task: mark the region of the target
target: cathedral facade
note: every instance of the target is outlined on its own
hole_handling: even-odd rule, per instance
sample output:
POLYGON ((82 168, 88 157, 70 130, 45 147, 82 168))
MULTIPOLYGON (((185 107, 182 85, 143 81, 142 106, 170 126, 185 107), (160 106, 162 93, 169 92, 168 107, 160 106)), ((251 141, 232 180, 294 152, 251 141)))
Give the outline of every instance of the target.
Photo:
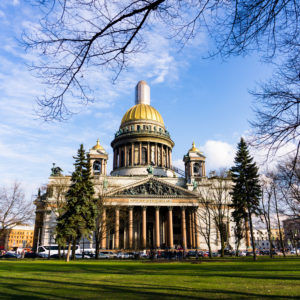
MULTIPOLYGON (((214 221, 215 215, 210 216, 211 223, 208 228, 207 216, 209 209, 207 203, 214 209, 214 194, 212 190, 219 190, 219 182, 215 177, 207 178, 205 167, 205 155, 193 144, 183 158, 185 170, 180 170, 172 166, 172 150, 174 146, 174 142, 166 128, 162 116, 155 108, 150 105, 150 89, 146 82, 140 81, 136 87, 135 105, 124 114, 119 129, 116 133, 111 145, 113 149, 113 168, 109 176, 107 172, 107 165, 108 155, 98 140, 95 146, 90 149, 89 154, 96 197, 102 200, 99 207, 101 218, 99 227, 101 243, 101 249, 163 249, 170 248, 199 249, 207 249, 207 237, 209 236, 213 250, 220 249, 220 237, 214 221)), ((46 194, 36 200, 36 216, 34 240, 35 247, 55 243, 55 236, 54 232, 57 214, 54 209, 64 202, 64 194, 70 184, 71 176, 63 176, 59 169, 50 176, 46 194)), ((227 181, 225 193, 220 197, 224 197, 222 220, 226 233, 226 245, 234 246, 233 226, 230 217, 231 213, 228 204, 230 200, 230 187, 231 181, 227 181)), ((94 248, 95 237, 90 237, 85 247, 94 248)))

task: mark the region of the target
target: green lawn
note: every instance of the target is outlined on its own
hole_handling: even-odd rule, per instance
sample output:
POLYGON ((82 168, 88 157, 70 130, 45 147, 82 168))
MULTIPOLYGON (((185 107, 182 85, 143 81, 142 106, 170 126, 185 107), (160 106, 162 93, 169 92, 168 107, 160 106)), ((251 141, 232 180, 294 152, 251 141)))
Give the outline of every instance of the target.
POLYGON ((300 298, 300 258, 277 258, 273 260, 263 259, 255 263, 246 258, 235 261, 229 260, 197 263, 189 262, 154 263, 143 261, 138 262, 132 261, 78 261, 67 263, 60 261, 25 260, 21 261, 0 261, 0 299, 133 299, 178 299, 182 298, 197 299, 218 299, 222 298, 229 299, 244 299, 248 298, 257 299, 261 298, 284 299, 300 298))

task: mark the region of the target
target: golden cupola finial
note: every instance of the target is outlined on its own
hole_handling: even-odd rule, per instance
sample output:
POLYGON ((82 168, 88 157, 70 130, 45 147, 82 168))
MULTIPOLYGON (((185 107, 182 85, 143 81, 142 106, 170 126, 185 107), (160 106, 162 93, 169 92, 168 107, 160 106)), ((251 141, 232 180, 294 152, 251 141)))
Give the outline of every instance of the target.
POLYGON ((200 152, 200 150, 195 146, 195 142, 193 140, 192 147, 189 151, 190 152, 200 152))
POLYGON ((99 138, 98 137, 97 142, 95 146, 94 145, 92 149, 95 150, 104 150, 104 149, 100 144, 99 138))

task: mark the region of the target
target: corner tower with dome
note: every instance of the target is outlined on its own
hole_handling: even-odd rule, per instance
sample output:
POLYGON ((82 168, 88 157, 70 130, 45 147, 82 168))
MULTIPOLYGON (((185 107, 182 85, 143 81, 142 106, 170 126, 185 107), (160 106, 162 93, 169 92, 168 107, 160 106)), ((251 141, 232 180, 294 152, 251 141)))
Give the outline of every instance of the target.
MULTIPOLYGON (((213 178, 207 178, 205 168, 205 156, 193 143, 191 149, 183 157, 185 168, 184 172, 172 166, 172 151, 174 143, 160 113, 150 105, 150 89, 145 81, 139 81, 136 87, 135 96, 135 105, 125 112, 118 130, 111 143, 113 151, 113 168, 109 176, 107 169, 108 154, 98 139, 96 145, 91 148, 88 154, 91 162, 93 180, 96 198, 100 199, 99 206, 101 240, 100 249, 120 250, 175 249, 207 249, 205 238, 201 233, 205 232, 206 225, 203 221, 204 208, 201 199, 212 187, 216 188, 217 181, 213 178)), ((51 174, 47 188, 47 193, 36 199, 36 217, 34 239, 34 245, 37 250, 40 245, 49 245, 55 238, 56 215, 54 207, 62 187, 67 191, 72 176, 64 175, 59 172, 51 174)), ((212 250, 220 249, 220 242, 216 228, 211 228, 212 250)), ((235 245, 229 216, 224 220, 227 230, 228 245, 235 245)), ((90 240, 80 240, 81 247, 95 248, 95 236, 90 240)))

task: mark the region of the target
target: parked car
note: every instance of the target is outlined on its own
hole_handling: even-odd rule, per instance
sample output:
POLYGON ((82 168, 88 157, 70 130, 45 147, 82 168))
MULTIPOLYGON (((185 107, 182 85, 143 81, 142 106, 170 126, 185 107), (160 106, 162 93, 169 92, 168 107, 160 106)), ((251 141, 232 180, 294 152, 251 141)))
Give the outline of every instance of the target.
POLYGON ((77 254, 79 253, 75 254, 75 258, 78 259, 89 259, 92 258, 88 255, 77 254))
POLYGON ((117 258, 120 259, 122 259, 129 258, 128 254, 123 252, 118 252, 117 254, 117 258))
MULTIPOLYGON (((42 245, 38 247, 37 252, 41 257, 47 258, 49 255, 49 253, 51 258, 51 255, 58 254, 58 245, 48 245, 50 246, 44 245, 42 245)), ((75 253, 78 254, 80 254, 81 253, 79 245, 76 245, 75 253)), ((67 251, 67 247, 65 247, 65 252, 67 251)), ((63 249, 60 250, 63 251, 63 249)), ((72 250, 72 247, 71 248, 72 250)))
POLYGON ((99 253, 99 257, 101 253, 108 256, 108 258, 117 258, 117 253, 115 253, 111 251, 102 251, 99 253))
POLYGON ((105 252, 100 252, 98 258, 101 259, 107 259, 111 258, 110 254, 106 254, 105 252))
POLYGON ((1 256, 0 258, 5 258, 3 259, 12 258, 20 258, 21 256, 19 254, 11 252, 7 252, 7 253, 1 256))
POLYGON ((41 258, 41 256, 39 256, 39 254, 35 252, 26 252, 24 258, 41 258))
POLYGON ((189 257, 196 257, 196 251, 190 250, 192 251, 188 251, 187 256, 187 257, 191 258, 189 257))

